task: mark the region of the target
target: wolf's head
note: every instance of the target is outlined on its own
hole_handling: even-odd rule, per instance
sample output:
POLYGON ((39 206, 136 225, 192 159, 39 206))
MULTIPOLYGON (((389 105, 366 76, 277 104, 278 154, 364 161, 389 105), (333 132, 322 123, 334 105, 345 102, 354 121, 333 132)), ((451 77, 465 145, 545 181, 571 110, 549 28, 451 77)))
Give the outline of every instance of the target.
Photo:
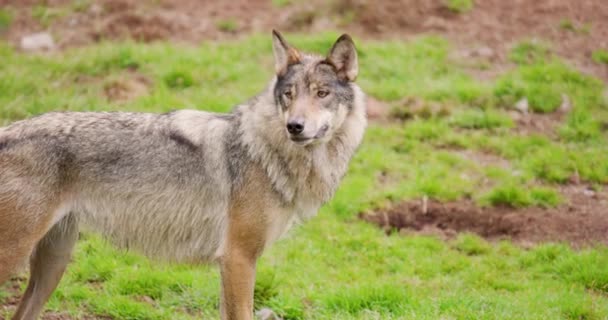
POLYGON ((357 53, 352 39, 346 34, 338 38, 326 57, 305 54, 290 46, 277 31, 273 31, 273 46, 277 79, 273 92, 277 107, 284 120, 284 131, 291 141, 300 145, 307 145, 327 142, 342 125, 350 110, 355 106, 355 96, 353 82, 356 78, 358 71, 357 53))

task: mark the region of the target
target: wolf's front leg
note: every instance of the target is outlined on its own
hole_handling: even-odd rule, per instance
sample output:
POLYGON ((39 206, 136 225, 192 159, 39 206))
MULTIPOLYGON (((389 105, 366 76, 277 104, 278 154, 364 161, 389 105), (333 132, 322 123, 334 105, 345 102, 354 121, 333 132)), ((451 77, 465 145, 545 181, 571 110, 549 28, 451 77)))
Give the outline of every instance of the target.
POLYGON ((222 291, 221 312, 223 320, 248 320, 253 318, 253 298, 255 278, 256 257, 249 254, 238 248, 234 248, 226 253, 221 263, 222 291))
POLYGON ((230 211, 227 235, 222 257, 220 261, 222 284, 222 291, 221 312, 223 320, 248 320, 253 318, 253 299, 255 279, 256 261, 263 251, 266 237, 266 226, 265 219, 256 214, 252 214, 250 210, 249 201, 237 201, 230 211))

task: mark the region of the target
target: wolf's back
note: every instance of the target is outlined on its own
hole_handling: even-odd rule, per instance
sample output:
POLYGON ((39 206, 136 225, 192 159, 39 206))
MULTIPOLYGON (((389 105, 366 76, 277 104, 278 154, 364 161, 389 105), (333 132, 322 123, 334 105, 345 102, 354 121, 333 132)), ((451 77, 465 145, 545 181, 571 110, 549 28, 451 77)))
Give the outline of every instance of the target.
POLYGON ((228 119, 197 111, 178 111, 164 114, 128 113, 49 113, 16 123, 3 129, 0 142, 6 145, 0 152, 0 163, 5 163, 5 169, 0 169, 0 196, 4 190, 14 195, 7 184, 20 180, 19 188, 26 195, 28 185, 36 185, 37 193, 57 201, 62 214, 72 211, 77 212, 82 222, 100 231, 120 246, 138 249, 146 254, 172 260, 192 260, 207 259, 215 254, 220 245, 219 240, 224 230, 231 184, 222 139, 230 127, 228 119))

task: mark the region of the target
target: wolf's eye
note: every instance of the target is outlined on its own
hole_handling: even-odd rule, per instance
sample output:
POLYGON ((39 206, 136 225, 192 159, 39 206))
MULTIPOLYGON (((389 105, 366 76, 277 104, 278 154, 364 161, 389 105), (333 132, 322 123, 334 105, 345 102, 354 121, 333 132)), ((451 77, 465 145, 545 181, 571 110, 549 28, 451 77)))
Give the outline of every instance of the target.
POLYGON ((329 93, 329 91, 323 90, 319 90, 318 92, 317 90, 317 95, 319 98, 323 98, 327 96, 329 93))
POLYGON ((288 99, 292 99, 292 92, 290 91, 286 91, 283 93, 286 98, 288 99))

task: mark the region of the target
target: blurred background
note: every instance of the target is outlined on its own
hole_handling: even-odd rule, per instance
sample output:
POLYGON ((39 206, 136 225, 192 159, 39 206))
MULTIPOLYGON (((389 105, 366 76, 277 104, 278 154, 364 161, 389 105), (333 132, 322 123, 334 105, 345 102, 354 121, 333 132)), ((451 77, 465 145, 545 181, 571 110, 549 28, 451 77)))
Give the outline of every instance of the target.
MULTIPOLYGON (((360 73, 357 81, 368 95, 369 129, 336 197, 310 222, 298 228, 264 254, 259 264, 254 304, 260 319, 608 319, 608 87, 608 4, 602 0, 513 0, 377 0, 167 1, 104 0, 18 1, 0 0, 0 121, 2 125, 51 110, 163 112, 186 108, 225 112, 264 89, 273 74, 270 30, 277 29, 300 50, 325 54, 341 33, 352 34, 359 52, 360 73)), ((169 265, 147 259, 134 252, 120 251, 95 235, 83 231, 73 261, 47 307, 43 319, 218 319, 219 281, 216 267, 169 265)), ((26 282, 27 272, 0 288, 0 319, 11 318, 26 282)))
POLYGON ((342 31, 370 39, 405 39, 422 34, 442 35, 466 49, 484 48, 476 54, 504 63, 507 49, 519 39, 538 37, 553 43, 556 52, 575 61, 588 71, 605 78, 607 70, 592 63, 590 58, 595 49, 605 47, 608 36, 607 8, 601 1, 585 0, 574 3, 566 0, 517 1, 481 0, 431 0, 427 1, 405 0, 393 0, 367 1, 363 0, 301 1, 296 0, 252 1, 175 1, 153 0, 149 1, 113 0, 104 1, 84 0, 25 0, 17 1, 3 0, 0 4, 3 9, 0 15, 0 29, 5 40, 17 45, 32 33, 47 32, 54 38, 54 47, 61 49, 92 44, 102 41, 130 40, 145 42, 162 40, 196 44, 206 40, 237 39, 252 33, 266 33, 273 28, 287 32, 314 33, 332 31, 342 31))

